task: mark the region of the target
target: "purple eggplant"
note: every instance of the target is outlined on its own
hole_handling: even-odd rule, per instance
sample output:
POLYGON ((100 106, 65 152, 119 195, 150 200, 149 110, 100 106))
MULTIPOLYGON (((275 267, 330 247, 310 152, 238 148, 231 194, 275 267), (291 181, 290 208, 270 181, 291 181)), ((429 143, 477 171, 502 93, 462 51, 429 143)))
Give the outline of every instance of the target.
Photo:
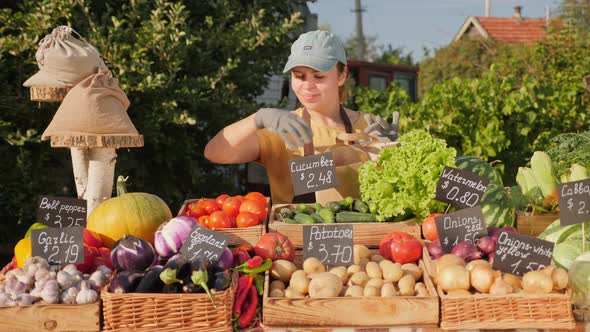
POLYGON ((118 272, 110 283, 108 287, 108 291, 112 293, 130 293, 134 291, 140 282, 145 273, 125 271, 121 271, 123 272, 118 272))
POLYGON ((136 293, 161 293, 164 286, 163 282, 160 278, 160 274, 163 270, 163 266, 159 265, 155 265, 150 267, 147 271, 135 290, 136 293))
POLYGON ((229 270, 224 270, 226 271, 222 271, 215 273, 214 278, 214 288, 218 291, 222 291, 228 288, 231 282, 231 274, 229 270))
POLYGON ((127 235, 116 242, 111 252, 111 260, 115 268, 119 271, 125 270, 126 271, 144 271, 154 263, 156 259, 156 254, 154 248, 148 241, 131 235, 127 235))
POLYGON ((184 254, 176 254, 170 258, 164 267, 160 274, 160 278, 166 285, 170 285, 176 283, 183 284, 183 279, 189 277, 191 272, 191 265, 184 254))

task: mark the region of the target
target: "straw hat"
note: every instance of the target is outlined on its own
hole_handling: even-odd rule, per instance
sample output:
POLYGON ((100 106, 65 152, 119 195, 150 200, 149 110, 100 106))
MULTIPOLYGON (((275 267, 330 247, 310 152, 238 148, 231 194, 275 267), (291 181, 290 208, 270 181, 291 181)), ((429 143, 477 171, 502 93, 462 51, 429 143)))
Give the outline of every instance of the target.
POLYGON ((68 93, 42 136, 42 140, 51 139, 52 147, 109 147, 113 148, 126 147, 138 147, 143 146, 143 136, 138 133, 127 113, 130 103, 126 95, 118 85, 118 80, 112 77, 110 71, 103 70, 89 76, 72 88, 68 93))

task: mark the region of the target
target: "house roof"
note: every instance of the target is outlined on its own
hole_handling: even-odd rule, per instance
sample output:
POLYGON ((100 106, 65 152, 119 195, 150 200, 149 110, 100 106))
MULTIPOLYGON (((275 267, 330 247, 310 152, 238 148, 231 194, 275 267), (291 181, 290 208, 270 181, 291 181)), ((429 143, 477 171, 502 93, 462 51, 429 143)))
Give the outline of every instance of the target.
POLYGON ((538 19, 506 17, 492 17, 470 16, 466 21, 453 40, 458 40, 472 29, 475 29, 483 38, 491 38, 497 41, 511 43, 521 43, 531 45, 536 41, 542 39, 547 35, 546 26, 547 24, 545 19, 538 19))

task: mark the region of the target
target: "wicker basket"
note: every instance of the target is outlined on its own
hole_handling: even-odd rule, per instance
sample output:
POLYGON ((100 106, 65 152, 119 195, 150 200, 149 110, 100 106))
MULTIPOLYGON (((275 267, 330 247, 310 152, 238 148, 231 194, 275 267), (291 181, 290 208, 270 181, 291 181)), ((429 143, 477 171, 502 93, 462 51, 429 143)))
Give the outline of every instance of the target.
POLYGON ((104 331, 193 331, 197 332, 204 331, 232 331, 232 310, 237 282, 237 272, 233 273, 231 287, 222 292, 212 291, 216 306, 212 304, 207 294, 164 294, 128 293, 120 294, 110 293, 105 290, 100 294, 103 301, 104 331))
POLYGON ((62 102, 68 92, 72 87, 30 87, 30 96, 32 101, 51 102, 62 102))
POLYGON ((520 234, 535 236, 535 237, 542 233, 547 227, 550 224, 560 217, 558 212, 551 212, 547 213, 532 215, 528 215, 520 213, 517 214, 516 227, 520 234))
MULTIPOLYGON (((370 248, 377 248, 385 235, 390 232, 397 231, 402 231, 412 235, 419 239, 421 238, 421 226, 417 223, 415 218, 400 222, 370 222, 348 223, 338 223, 346 225, 353 225, 354 235, 354 244, 363 244, 370 248)), ((296 204, 276 204, 272 206, 268 224, 269 232, 277 232, 286 235, 290 240, 295 248, 299 249, 303 247, 303 224, 289 224, 281 222, 278 213, 282 207, 295 208, 296 204)))
POLYGON ((535 329, 539 328, 548 329, 572 329, 576 326, 572 314, 571 289, 564 294, 516 294, 500 295, 480 294, 453 296, 446 295, 437 285, 438 294, 441 300, 441 328, 446 329, 535 329))
MULTIPOLYGON (((262 235, 266 233, 266 227, 268 220, 268 213, 266 220, 262 223, 258 225, 249 227, 239 228, 216 229, 215 231, 226 235, 230 237, 230 241, 229 246, 251 245, 254 246, 258 242, 262 235)), ((189 200, 186 200, 181 207, 178 213, 178 217, 179 216, 185 215, 187 206, 191 203, 196 201, 199 199, 193 199, 189 200)), ((267 207, 267 211, 270 211, 270 199, 267 199, 268 204, 267 207)))

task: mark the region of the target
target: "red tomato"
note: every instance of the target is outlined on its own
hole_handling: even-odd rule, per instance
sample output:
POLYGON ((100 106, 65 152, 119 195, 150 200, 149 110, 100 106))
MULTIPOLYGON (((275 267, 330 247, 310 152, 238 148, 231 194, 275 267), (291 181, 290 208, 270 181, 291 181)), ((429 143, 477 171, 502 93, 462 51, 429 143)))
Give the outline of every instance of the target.
POLYGON ((237 217, 236 220, 236 225, 238 228, 245 227, 255 226, 260 224, 260 222, 257 216, 252 213, 248 212, 240 212, 237 217))
POLYGON ((200 225, 204 227, 209 228, 209 215, 206 215, 199 217, 197 220, 200 225))
POLYGON ((204 203, 207 201, 204 199, 200 199, 196 201, 189 204, 186 211, 186 215, 194 218, 198 218, 202 216, 207 214, 207 213, 204 208, 204 203))
POLYGON ((228 217, 235 217, 238 215, 240 207, 243 201, 243 199, 236 197, 230 197, 223 203, 222 210, 228 217))
POLYGON ((237 222, 236 217, 229 217, 230 219, 230 223, 231 221, 232 228, 236 228, 237 226, 237 222))
POLYGON ((222 207, 224 201, 230 197, 230 196, 226 194, 223 194, 219 196, 215 200, 219 207, 222 207))
POLYGON ((206 199, 205 204, 204 202, 203 207, 207 214, 211 215, 213 212, 221 210, 220 206, 217 204, 215 200, 211 199, 206 199))
POLYGON ((100 237, 96 232, 84 228, 83 231, 83 243, 89 246, 98 248, 102 247, 103 243, 103 242, 100 237))
POLYGON ((408 233, 398 231, 396 232, 392 232, 387 234, 380 244, 380 254, 386 258, 401 264, 409 263, 417 261, 422 255, 422 246, 420 241, 408 233))
POLYGON ((258 192, 249 192, 244 198, 247 200, 253 200, 257 201, 263 206, 266 208, 267 204, 267 198, 262 194, 258 192))
POLYGON ((230 228, 232 227, 231 222, 228 216, 221 211, 215 211, 209 216, 208 221, 209 227, 212 229, 226 228, 230 228))
POLYGON ((443 214, 441 213, 432 213, 426 218, 424 220, 422 224, 422 233, 424 238, 433 241, 437 240, 438 238, 437 226, 436 225, 435 218, 443 214))
POLYGON ((286 236, 280 233, 265 233, 260 239, 257 243, 254 248, 256 255, 260 256, 263 258, 269 258, 273 260, 277 260, 282 259, 287 260, 293 262, 295 258, 295 251, 291 242, 286 236))
POLYGON ((251 200, 245 200, 241 205, 239 209, 239 213, 245 212, 249 212, 253 214, 257 217, 260 222, 263 222, 265 219, 267 214, 265 206, 266 205, 262 205, 259 201, 251 200))

